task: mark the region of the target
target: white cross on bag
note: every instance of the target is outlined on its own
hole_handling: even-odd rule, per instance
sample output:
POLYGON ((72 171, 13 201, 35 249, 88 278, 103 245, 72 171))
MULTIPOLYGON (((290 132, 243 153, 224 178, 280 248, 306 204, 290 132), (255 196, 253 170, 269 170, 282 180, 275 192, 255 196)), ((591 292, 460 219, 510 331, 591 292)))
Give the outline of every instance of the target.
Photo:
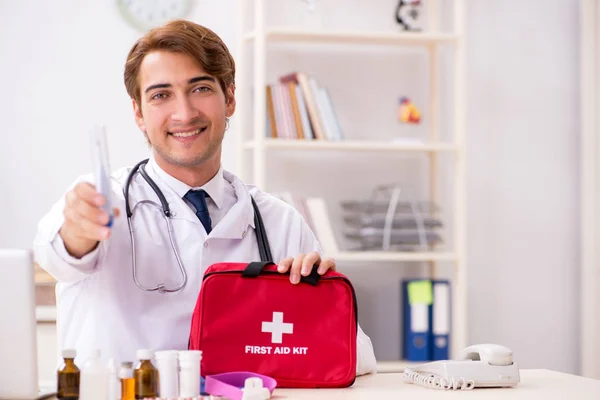
POLYGON ((283 312, 273 312, 273 321, 271 322, 263 321, 261 331, 267 333, 271 333, 271 343, 276 344, 282 344, 282 339, 283 333, 292 334, 293 332, 293 323, 283 323, 283 312))

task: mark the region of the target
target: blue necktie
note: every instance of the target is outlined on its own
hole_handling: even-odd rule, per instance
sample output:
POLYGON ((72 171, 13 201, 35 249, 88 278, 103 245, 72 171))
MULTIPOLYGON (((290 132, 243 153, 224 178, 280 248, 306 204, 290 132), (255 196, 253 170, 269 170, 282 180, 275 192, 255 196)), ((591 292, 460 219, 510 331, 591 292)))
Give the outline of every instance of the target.
POLYGON ((187 200, 195 207, 196 211, 196 215, 204 226, 208 235, 211 231, 211 220, 208 209, 206 201, 206 197, 211 197, 203 190, 189 190, 184 197, 187 200))

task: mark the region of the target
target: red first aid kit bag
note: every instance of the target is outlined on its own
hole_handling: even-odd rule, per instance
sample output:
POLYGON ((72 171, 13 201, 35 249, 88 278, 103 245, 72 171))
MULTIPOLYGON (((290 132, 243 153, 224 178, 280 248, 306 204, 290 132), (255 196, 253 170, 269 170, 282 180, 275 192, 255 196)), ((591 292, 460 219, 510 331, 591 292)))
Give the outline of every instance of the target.
POLYGON ((218 263, 207 268, 192 318, 189 342, 189 349, 202 351, 201 370, 202 376, 238 371, 247 371, 266 375, 275 379, 278 387, 297 388, 312 388, 345 387, 352 385, 356 377, 357 305, 354 289, 348 278, 339 272, 329 271, 320 277, 314 266, 311 274, 296 285, 290 283, 289 274, 280 274, 272 262, 267 240, 258 208, 253 201, 259 246, 262 261, 249 263, 218 263))

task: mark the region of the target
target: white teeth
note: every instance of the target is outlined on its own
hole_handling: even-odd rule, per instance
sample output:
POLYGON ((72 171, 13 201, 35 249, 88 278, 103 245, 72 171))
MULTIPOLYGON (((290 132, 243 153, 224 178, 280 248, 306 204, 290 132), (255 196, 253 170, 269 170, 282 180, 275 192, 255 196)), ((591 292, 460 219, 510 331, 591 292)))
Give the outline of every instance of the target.
POLYGON ((200 133, 201 129, 199 129, 189 132, 172 132, 172 135, 176 137, 182 137, 180 138, 190 137, 196 135, 200 133))

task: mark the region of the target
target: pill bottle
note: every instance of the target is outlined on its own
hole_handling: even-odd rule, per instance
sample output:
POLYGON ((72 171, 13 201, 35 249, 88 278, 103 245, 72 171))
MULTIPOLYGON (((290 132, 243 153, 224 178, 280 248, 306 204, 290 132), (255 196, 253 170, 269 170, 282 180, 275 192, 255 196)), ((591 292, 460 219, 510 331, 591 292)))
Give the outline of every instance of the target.
POLYGON ((100 350, 97 349, 92 352, 90 357, 81 369, 80 388, 79 400, 104 400, 108 399, 108 390, 109 384, 108 375, 108 371, 105 365, 100 361, 100 350))
POLYGON ((158 371, 152 363, 151 361, 153 353, 151 350, 143 349, 137 350, 137 357, 140 361, 134 371, 135 387, 135 399, 142 399, 152 397, 158 397, 158 371))
POLYGON ((179 379, 180 383, 179 388, 179 397, 196 397, 200 395, 200 365, 202 356, 202 352, 198 350, 179 351, 179 358, 180 372, 179 379))
POLYGON ((62 351, 62 355, 64 362, 58 370, 57 373, 57 399, 62 400, 75 400, 79 399, 80 373, 80 369, 75 365, 74 360, 76 356, 76 350, 72 349, 66 349, 62 351))
POLYGON ((155 352, 156 368, 157 366, 159 377, 159 394, 161 398, 177 398, 179 391, 178 368, 178 351, 172 350, 173 351, 166 350, 168 351, 159 351, 155 352))
POLYGON ((121 400, 135 400, 135 382, 133 370, 133 362, 122 362, 119 371, 119 377, 121 385, 121 400))
POLYGON ((121 391, 120 382, 118 376, 117 368, 115 360, 111 358, 108 363, 107 367, 109 384, 108 393, 109 391, 109 400, 120 400, 121 396, 121 391))

